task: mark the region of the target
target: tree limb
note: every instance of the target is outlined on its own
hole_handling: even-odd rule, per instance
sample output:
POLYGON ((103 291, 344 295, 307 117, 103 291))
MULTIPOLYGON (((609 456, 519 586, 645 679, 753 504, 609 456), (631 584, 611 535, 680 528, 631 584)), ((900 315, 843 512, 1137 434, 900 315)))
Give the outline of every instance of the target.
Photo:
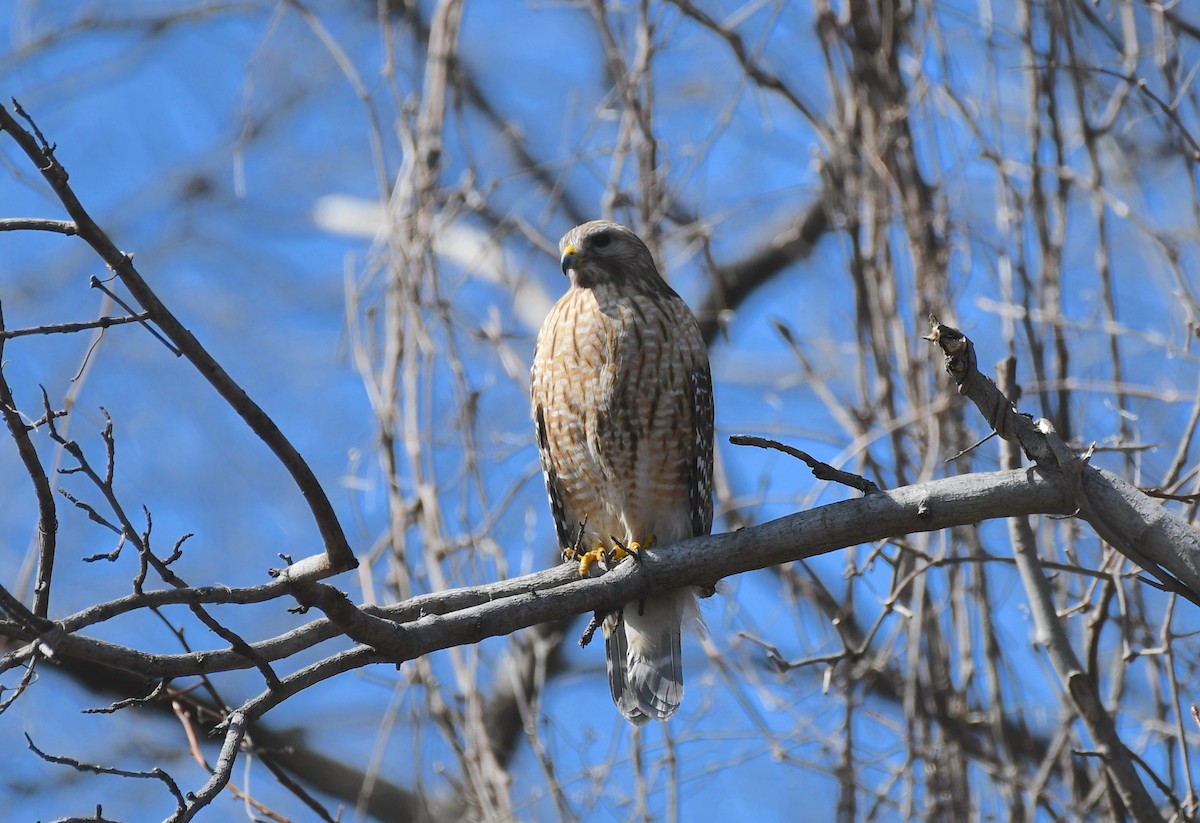
MULTIPOLYGON (((1068 486, 1060 475, 1028 470, 965 475, 881 492, 860 499, 837 502, 735 532, 696 537, 668 546, 642 550, 640 563, 622 563, 602 576, 580 579, 574 563, 493 584, 423 596, 388 607, 358 608, 329 586, 306 583, 297 596, 327 613, 333 623, 363 644, 361 664, 386 660, 397 664, 434 651, 467 644, 569 616, 613 608, 660 591, 685 585, 708 586, 730 575, 815 556, 848 546, 1001 517, 1042 513, 1065 515, 1071 512, 1068 486), (431 603, 445 611, 436 614, 414 607, 415 602, 431 603)), ((227 649, 180 654, 154 654, 67 632, 55 642, 56 656, 87 659, 157 678, 173 678, 250 668, 253 664, 246 656, 227 649)), ((258 657, 271 662, 336 634, 328 623, 320 622, 250 646, 258 657)), ((21 635, 16 624, 0 624, 0 630, 9 636, 21 635)), ((279 694, 294 693, 291 678, 283 678, 279 694)), ((28 648, 12 653, 4 662, 10 667, 28 648)))
POLYGON ((1200 606, 1200 530, 1172 515, 1157 501, 1111 473, 1088 465, 1090 454, 1080 458, 1062 440, 1049 422, 1018 413, 992 380, 978 370, 974 346, 964 334, 930 316, 931 333, 927 338, 941 348, 946 358, 946 370, 956 382, 960 394, 970 399, 1001 438, 1016 443, 1042 470, 1059 474, 1067 484, 1073 504, 1072 511, 1090 524, 1101 538, 1158 579, 1162 586, 1200 606))

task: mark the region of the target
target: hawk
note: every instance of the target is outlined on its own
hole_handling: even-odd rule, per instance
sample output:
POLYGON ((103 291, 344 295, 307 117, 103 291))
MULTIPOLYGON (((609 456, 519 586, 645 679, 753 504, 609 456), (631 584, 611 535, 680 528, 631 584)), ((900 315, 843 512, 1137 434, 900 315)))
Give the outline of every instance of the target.
MULTIPOLYGON (((714 414, 710 368, 705 344, 694 315, 658 272, 646 244, 627 227, 608 221, 592 221, 573 228, 560 240, 561 268, 572 284, 549 313, 538 336, 532 369, 531 396, 538 448, 558 537, 566 558, 579 561, 582 576, 594 562, 617 560, 655 542, 667 545, 711 530, 714 414)), ((670 718, 682 701, 681 627, 685 618, 698 617, 696 589, 685 587, 629 604, 603 621, 610 691, 621 713, 634 724, 670 718)))

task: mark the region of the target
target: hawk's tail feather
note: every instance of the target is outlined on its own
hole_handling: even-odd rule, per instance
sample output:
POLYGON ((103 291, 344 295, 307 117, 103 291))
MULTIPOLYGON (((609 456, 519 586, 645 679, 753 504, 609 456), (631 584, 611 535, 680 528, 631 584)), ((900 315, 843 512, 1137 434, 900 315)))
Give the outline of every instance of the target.
POLYGON ((689 590, 681 590, 665 597, 628 604, 616 617, 615 624, 607 635, 607 661, 611 692, 618 709, 633 723, 640 725, 651 719, 666 720, 672 716, 682 701, 684 691, 681 652, 681 630, 685 612, 693 597, 689 590))
POLYGON ((606 635, 606 660, 611 694, 614 702, 624 717, 631 722, 639 726, 645 724, 650 718, 640 707, 632 692, 627 685, 627 645, 624 622, 619 613, 608 621, 613 627, 606 635))

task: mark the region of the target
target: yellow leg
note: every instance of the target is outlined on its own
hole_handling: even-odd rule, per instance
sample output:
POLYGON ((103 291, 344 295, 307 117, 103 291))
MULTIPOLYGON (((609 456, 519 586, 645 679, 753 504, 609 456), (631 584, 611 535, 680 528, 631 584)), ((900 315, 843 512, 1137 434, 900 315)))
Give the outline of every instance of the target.
POLYGON ((633 541, 627 546, 613 536, 613 548, 609 549, 601 545, 583 553, 577 548, 563 548, 563 555, 566 560, 579 562, 579 577, 587 577, 590 569, 593 565, 602 562, 607 568, 611 568, 627 557, 636 557, 642 549, 654 547, 655 538, 652 534, 644 543, 633 541))

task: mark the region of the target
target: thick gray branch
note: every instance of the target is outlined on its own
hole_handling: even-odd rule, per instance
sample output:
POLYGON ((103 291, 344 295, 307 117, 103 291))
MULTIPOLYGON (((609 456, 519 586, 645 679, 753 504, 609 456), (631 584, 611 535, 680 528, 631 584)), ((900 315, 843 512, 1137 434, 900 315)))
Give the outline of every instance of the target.
MULTIPOLYGON (((302 600, 326 610, 331 621, 357 641, 374 649, 378 656, 361 658, 364 664, 383 658, 399 662, 434 651, 511 633, 517 629, 591 611, 614 608, 657 591, 685 585, 708 585, 730 575, 818 555, 841 548, 898 536, 1015 515, 1070 513, 1069 489, 1060 475, 1046 476, 1036 470, 973 474, 882 492, 858 499, 834 503, 736 532, 693 538, 673 545, 642 551, 640 563, 627 561, 603 576, 579 580, 574 564, 488 585, 424 596, 386 608, 359 609, 328 586, 314 584, 297 593, 302 600), (418 600, 427 608, 413 608, 418 600)), ((251 662, 231 649, 168 655, 148 653, 72 633, 58 637, 55 647, 58 656, 93 660, 153 677, 174 678, 250 667, 251 662)), ((265 661, 278 659, 331 636, 329 623, 322 621, 252 646, 265 661)))
POLYGON ((1200 605, 1200 531, 1168 512, 1162 504, 1111 473, 1091 466, 1064 443, 1047 420, 1035 420, 1018 412, 989 378, 978 370, 973 343, 959 331, 930 318, 932 330, 928 339, 940 346, 946 358, 946 370, 957 383, 959 391, 974 403, 1000 437, 1019 444, 1026 455, 1048 474, 1057 474, 1067 484, 1072 502, 1071 512, 1089 523, 1101 538, 1138 565, 1158 578, 1163 587, 1200 605))

